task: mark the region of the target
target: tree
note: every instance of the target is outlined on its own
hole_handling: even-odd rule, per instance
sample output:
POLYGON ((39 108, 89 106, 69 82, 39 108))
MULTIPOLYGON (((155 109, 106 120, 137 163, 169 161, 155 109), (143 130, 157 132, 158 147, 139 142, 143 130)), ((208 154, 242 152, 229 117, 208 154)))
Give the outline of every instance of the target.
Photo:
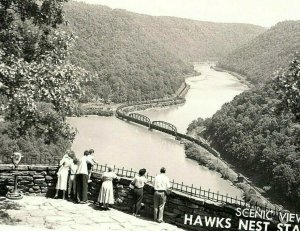
POLYGON ((294 113, 294 114, 299 122, 300 118, 300 56, 298 53, 287 69, 277 75, 276 80, 275 88, 277 91, 282 101, 281 105, 283 109, 288 110, 294 113))
MULTIPOLYGON (((0 2, 0 84, 0 93, 4 95, 7 99, 5 111, 5 120, 13 123, 17 128, 20 135, 24 135, 33 127, 44 132, 48 133, 47 138, 55 137, 54 133, 62 134, 65 138, 72 140, 75 134, 65 122, 66 115, 72 112, 77 99, 81 95, 80 80, 81 76, 85 74, 84 70, 70 64, 67 59, 69 55, 69 50, 74 41, 74 37, 71 32, 66 32, 67 28, 63 24, 63 4, 67 0, 28 0, 24 1, 18 0, 8 0, 0 2), (52 129, 53 121, 44 119, 47 115, 51 115, 62 126, 57 126, 55 130, 52 129), (51 110, 49 111, 41 110, 41 103, 46 103, 51 110)), ((48 142, 56 142, 49 138, 48 142)))
POLYGON ((104 100, 105 103, 108 103, 110 99, 110 97, 112 93, 112 91, 110 85, 106 84, 104 85, 103 85, 101 89, 102 89, 102 96, 104 100))
POLYGON ((282 164, 277 166, 273 169, 273 179, 272 184, 274 188, 274 190, 280 190, 281 193, 284 193, 284 195, 288 195, 292 193, 293 185, 293 183, 294 185, 296 180, 295 177, 295 173, 288 164, 282 164))

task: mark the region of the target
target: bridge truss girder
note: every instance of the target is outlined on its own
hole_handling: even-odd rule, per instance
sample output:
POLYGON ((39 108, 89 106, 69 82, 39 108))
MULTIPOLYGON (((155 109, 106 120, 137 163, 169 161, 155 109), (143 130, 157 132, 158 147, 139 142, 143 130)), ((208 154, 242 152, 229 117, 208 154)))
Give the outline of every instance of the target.
POLYGON ((131 117, 147 123, 150 124, 151 124, 151 120, 146 116, 138 113, 130 113, 129 116, 131 117))
POLYGON ((152 124, 162 128, 167 129, 172 131, 176 134, 177 134, 177 130, 176 126, 173 125, 173 124, 163 121, 153 121, 152 124))

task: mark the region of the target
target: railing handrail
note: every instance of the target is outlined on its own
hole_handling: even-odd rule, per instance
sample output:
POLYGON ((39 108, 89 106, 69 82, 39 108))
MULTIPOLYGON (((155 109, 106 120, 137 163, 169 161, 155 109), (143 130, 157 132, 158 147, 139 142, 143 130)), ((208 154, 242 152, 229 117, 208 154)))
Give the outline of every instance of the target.
MULTIPOLYGON (((171 182, 171 190, 178 191, 183 193, 197 198, 206 199, 212 201, 224 203, 236 207, 252 207, 256 209, 267 210, 273 210, 269 208, 266 205, 263 207, 257 204, 248 203, 244 200, 239 199, 236 197, 232 197, 227 194, 225 195, 218 192, 211 191, 210 189, 206 190, 201 187, 197 188, 193 184, 190 186, 186 185, 182 182, 178 183, 173 179, 171 182)), ((57 157, 58 156, 52 157, 46 156, 41 158, 23 157, 19 165, 25 165, 23 164, 32 165, 48 165, 46 166, 54 165, 59 166, 59 162, 61 158, 57 157)), ((130 170, 123 168, 118 168, 114 165, 114 171, 120 176, 131 178, 136 177, 134 176, 139 174, 131 168, 130 170)), ((109 165, 102 165, 97 163, 93 167, 93 172, 105 172, 109 165)), ((10 156, 2 155, 0 164, 12 164, 10 156)), ((152 183, 155 177, 148 174, 146 174, 146 178, 152 183)), ((276 214, 281 211, 275 207, 275 212, 276 214)))
MULTIPOLYGON (((237 205, 241 207, 246 207, 253 206, 243 200, 240 199, 228 196, 228 194, 224 195, 217 192, 211 191, 210 189, 206 190, 200 187, 198 188, 194 187, 192 183, 191 187, 182 183, 177 183, 174 179, 170 182, 171 184, 171 189, 177 191, 184 193, 188 195, 193 196, 197 198, 207 199, 213 201, 220 202, 233 205, 237 205)), ((115 165, 114 167, 114 171, 117 175, 125 177, 132 178, 139 174, 131 168, 130 170, 123 168, 125 167, 119 168, 118 169, 115 165)), ((93 171, 96 172, 104 172, 108 169, 108 165, 95 164, 93 167, 93 171)), ((148 174, 147 173, 146 178, 152 183, 155 177, 148 174)))
MULTIPOLYGON (((193 185, 189 186, 182 183, 177 183, 174 179, 170 182, 171 184, 171 190, 177 191, 197 198, 210 200, 211 201, 219 202, 230 205, 234 207, 246 207, 251 208, 268 211, 273 211, 277 215, 282 211, 274 206, 274 209, 269 208, 266 203, 263 207, 256 202, 254 203, 249 202, 249 203, 242 199, 238 199, 237 196, 235 197, 228 196, 228 194, 225 195, 218 192, 211 191, 210 189, 206 190, 200 187, 198 188, 193 185)), ((119 168, 114 165, 113 169, 116 174, 122 177, 132 178, 139 174, 131 168, 130 170, 123 168, 125 167, 119 168)), ((102 165, 97 163, 93 167, 93 172, 105 172, 108 168, 108 164, 102 165)), ((155 177, 150 175, 147 172, 146 177, 149 181, 149 182, 153 182, 155 177)))

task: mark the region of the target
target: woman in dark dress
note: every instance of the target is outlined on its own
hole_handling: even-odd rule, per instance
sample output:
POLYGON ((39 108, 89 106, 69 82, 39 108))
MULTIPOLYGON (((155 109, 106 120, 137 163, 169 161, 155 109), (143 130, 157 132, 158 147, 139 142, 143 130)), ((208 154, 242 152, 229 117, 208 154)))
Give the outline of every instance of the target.
POLYGON ((144 168, 139 170, 139 175, 135 177, 131 183, 134 187, 133 192, 133 198, 134 202, 133 209, 133 215, 136 216, 140 216, 139 212, 142 204, 143 194, 143 188, 147 180, 145 176, 146 172, 146 168, 145 170, 144 168))

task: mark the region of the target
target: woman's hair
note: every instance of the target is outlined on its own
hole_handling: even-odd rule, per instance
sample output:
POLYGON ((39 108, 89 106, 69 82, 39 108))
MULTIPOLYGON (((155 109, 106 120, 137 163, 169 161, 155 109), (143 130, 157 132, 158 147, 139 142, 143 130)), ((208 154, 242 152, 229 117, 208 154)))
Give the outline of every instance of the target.
POLYGON ((166 172, 166 168, 164 167, 163 166, 160 170, 160 173, 165 173, 166 172))
POLYGON ((139 174, 140 176, 144 176, 146 172, 146 170, 147 169, 143 168, 139 170, 139 174))
POLYGON ((87 150, 84 151, 84 156, 88 156, 89 155, 89 151, 87 150))
POLYGON ((72 150, 68 150, 67 152, 68 156, 72 158, 73 159, 77 158, 76 157, 75 152, 72 150))
POLYGON ((108 172, 112 172, 113 169, 110 165, 108 168, 108 172))
POLYGON ((93 148, 92 150, 91 148, 89 151, 89 154, 93 154, 94 152, 93 148))

